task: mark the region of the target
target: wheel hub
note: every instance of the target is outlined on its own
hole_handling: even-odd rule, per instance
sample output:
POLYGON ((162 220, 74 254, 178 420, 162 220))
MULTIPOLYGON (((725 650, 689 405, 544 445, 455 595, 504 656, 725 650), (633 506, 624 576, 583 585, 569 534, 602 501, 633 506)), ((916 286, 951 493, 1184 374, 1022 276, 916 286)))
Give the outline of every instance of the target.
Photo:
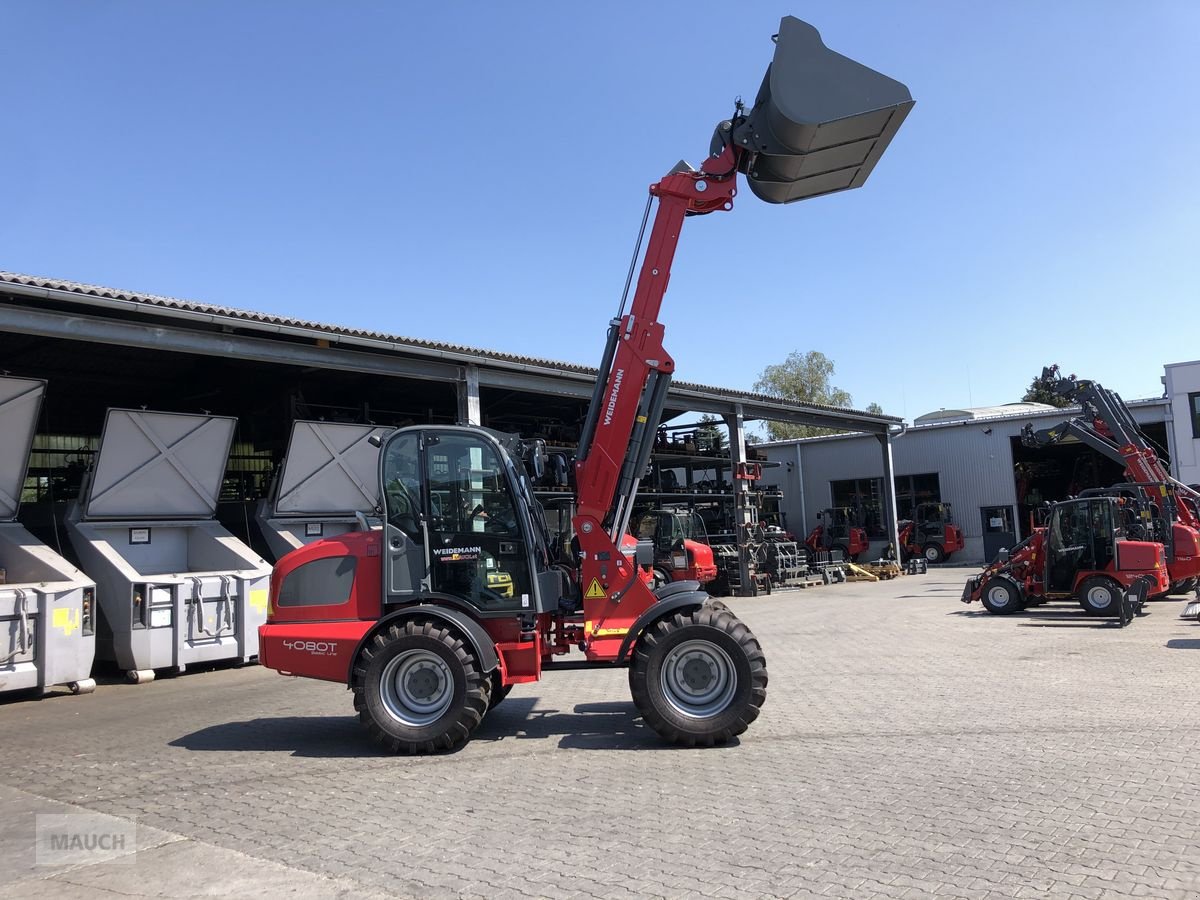
POLYGON ((665 698, 676 711, 691 718, 707 718, 720 713, 730 704, 736 689, 736 673, 732 661, 726 652, 714 643, 704 640, 684 641, 669 653, 663 664, 660 681, 665 698))
POLYGON ((433 723, 444 714, 451 704, 454 693, 454 682, 449 666, 436 654, 430 651, 414 649, 400 653, 388 662, 380 678, 380 696, 384 707, 393 718, 406 726, 419 727, 433 723))

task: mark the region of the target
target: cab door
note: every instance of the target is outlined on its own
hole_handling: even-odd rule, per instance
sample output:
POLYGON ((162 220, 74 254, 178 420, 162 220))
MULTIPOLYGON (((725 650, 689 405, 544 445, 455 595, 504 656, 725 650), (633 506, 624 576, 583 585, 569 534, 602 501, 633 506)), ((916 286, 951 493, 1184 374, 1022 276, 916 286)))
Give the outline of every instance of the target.
POLYGON ((483 613, 530 610, 532 597, 529 544, 523 529, 524 517, 519 514, 505 464, 498 448, 480 432, 449 430, 424 432, 423 462, 430 590, 462 598, 483 613))

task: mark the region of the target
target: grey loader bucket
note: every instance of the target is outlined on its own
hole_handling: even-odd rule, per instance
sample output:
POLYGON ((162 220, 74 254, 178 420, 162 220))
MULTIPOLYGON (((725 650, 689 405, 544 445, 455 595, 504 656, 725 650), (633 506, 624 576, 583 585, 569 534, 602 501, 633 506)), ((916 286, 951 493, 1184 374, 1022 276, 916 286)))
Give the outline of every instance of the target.
POLYGON ((266 621, 270 566, 213 519, 236 421, 226 417, 109 409, 97 457, 79 499, 69 507, 65 521, 76 555, 97 581, 99 608, 97 654, 125 668, 133 681, 151 680, 158 669, 184 670, 190 663, 250 660, 258 655, 258 626, 266 621))
POLYGON ((379 448, 369 443, 370 436, 384 433, 387 429, 377 426, 299 420, 294 422, 286 455, 269 497, 257 504, 256 517, 262 534, 276 561, 288 553, 318 539, 331 537, 361 528, 365 522, 370 528, 378 524, 379 490, 379 448))
POLYGON ((734 129, 734 143, 753 152, 743 157, 741 167, 755 196, 772 203, 788 203, 863 185, 914 103, 905 85, 827 48, 814 27, 792 16, 781 20, 774 57, 747 118, 734 129))
POLYGON ((88 577, 28 532, 16 521, 31 448, 47 383, 42 380, 0 377, 0 579, 0 692, 24 690, 43 691, 54 685, 67 685, 78 694, 94 690, 95 684, 90 677, 95 651, 95 585, 88 577))

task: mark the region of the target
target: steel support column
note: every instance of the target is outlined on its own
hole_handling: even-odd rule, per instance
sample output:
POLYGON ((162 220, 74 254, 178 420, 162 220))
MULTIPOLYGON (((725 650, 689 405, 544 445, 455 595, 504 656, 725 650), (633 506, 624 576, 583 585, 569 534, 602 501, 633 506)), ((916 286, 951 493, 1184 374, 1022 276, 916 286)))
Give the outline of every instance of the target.
POLYGON ((731 459, 731 488, 733 492, 735 530, 738 549, 740 587, 738 592, 739 596, 755 596, 756 588, 752 578, 750 551, 749 545, 754 527, 757 523, 757 510, 750 501, 748 481, 736 477, 747 456, 745 443, 744 412, 741 404, 735 404, 735 413, 725 415, 725 421, 728 427, 731 459))
POLYGON ((460 424, 482 425, 480 395, 480 382, 478 366, 469 365, 462 368, 460 377, 456 384, 458 408, 458 420, 460 424))
POLYGON ((900 560, 901 556, 900 551, 898 521, 895 488, 895 480, 892 449, 892 435, 880 433, 877 437, 881 445, 883 469, 884 515, 887 540, 894 552, 896 561, 900 560))

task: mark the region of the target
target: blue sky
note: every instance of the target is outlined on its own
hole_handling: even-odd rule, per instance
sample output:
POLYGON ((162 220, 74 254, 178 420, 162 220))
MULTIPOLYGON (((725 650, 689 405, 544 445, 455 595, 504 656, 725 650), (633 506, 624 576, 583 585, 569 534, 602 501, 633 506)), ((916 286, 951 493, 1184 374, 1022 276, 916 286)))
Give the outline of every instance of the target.
POLYGON ((679 379, 749 389, 763 368, 795 351, 820 350, 836 362, 835 385, 908 419, 935 408, 1016 401, 1041 366, 1052 361, 1132 397, 1159 395, 1163 363, 1199 358, 1200 115, 1200 5, 1192 2, 960 2, 626 3, 40 2, 9 0, 0 7, 6 50, 0 96, 9 126, 0 147, 0 268, 594 365, 623 284, 648 186, 680 159, 702 160, 714 124, 757 90, 781 14, 794 14, 818 26, 827 45, 906 83, 918 103, 864 188, 789 206, 765 205, 744 189, 733 212, 687 220, 662 315, 679 379))

